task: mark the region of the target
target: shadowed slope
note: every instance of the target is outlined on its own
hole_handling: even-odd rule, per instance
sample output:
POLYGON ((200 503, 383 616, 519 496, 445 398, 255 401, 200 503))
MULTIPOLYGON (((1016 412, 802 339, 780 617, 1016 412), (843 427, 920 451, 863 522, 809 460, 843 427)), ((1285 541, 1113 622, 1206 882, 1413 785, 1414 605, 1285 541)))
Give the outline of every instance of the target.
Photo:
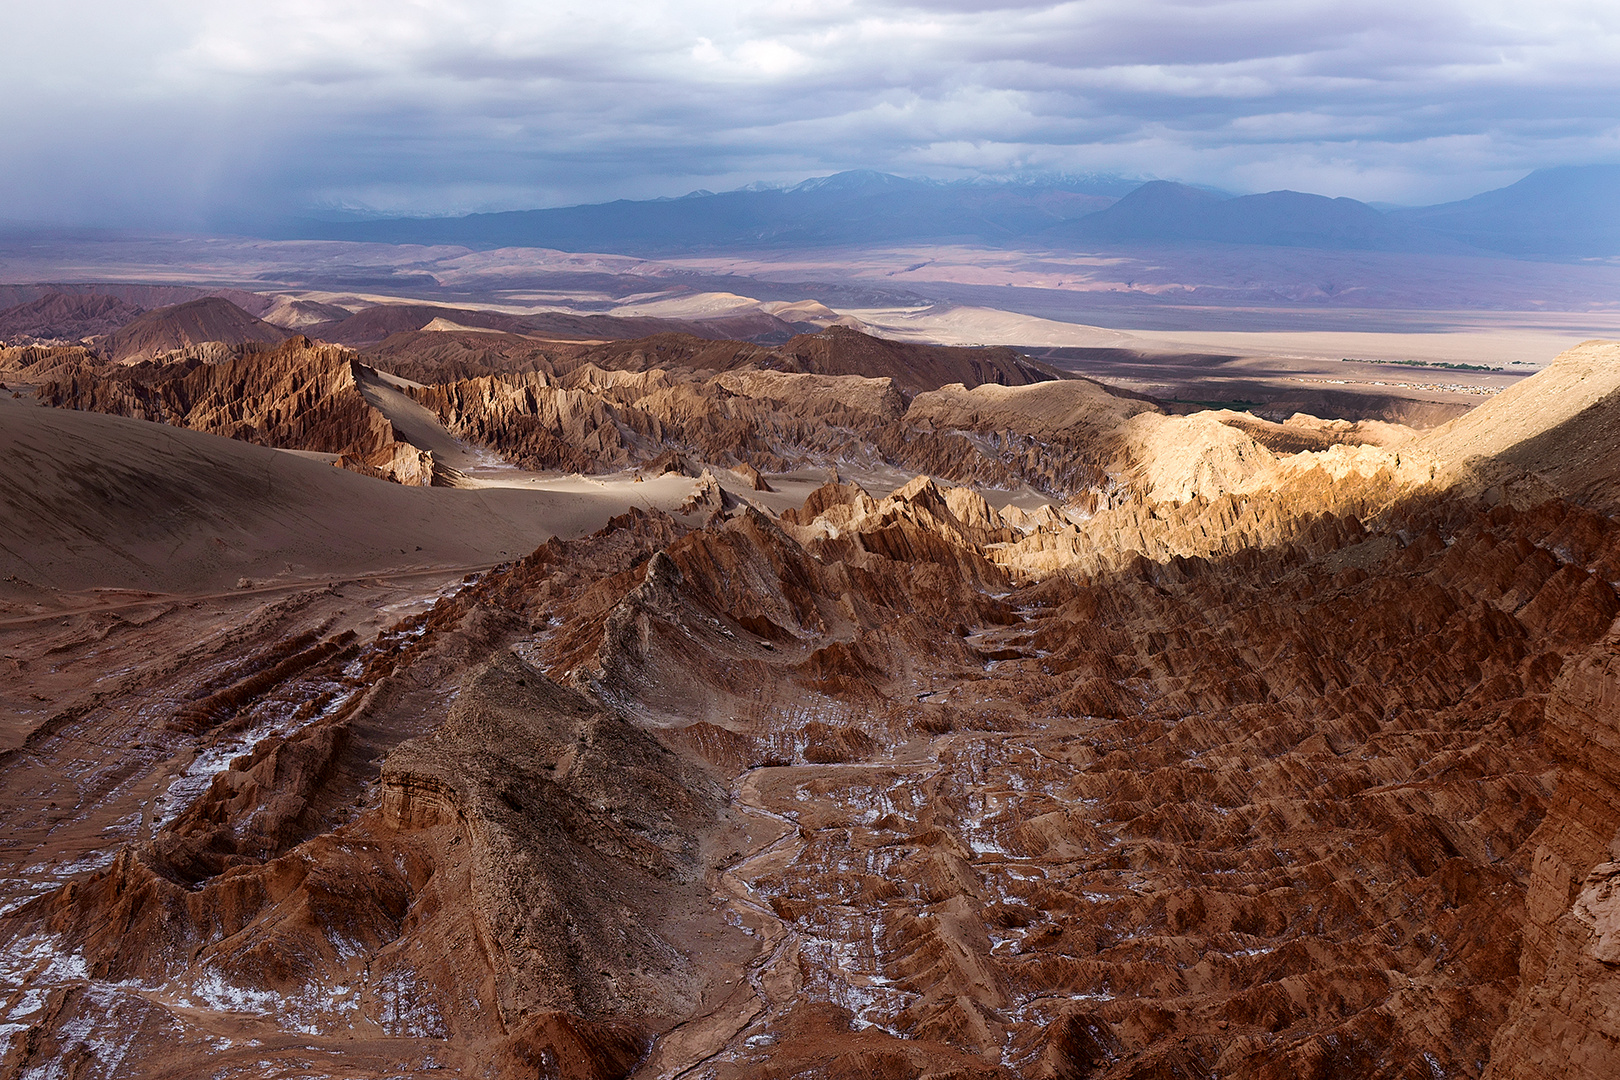
POLYGON ((200 299, 148 312, 124 326, 109 338, 105 347, 109 359, 118 362, 154 357, 163 353, 215 341, 230 345, 252 342, 276 344, 288 336, 284 330, 255 318, 228 300, 215 296, 200 299))

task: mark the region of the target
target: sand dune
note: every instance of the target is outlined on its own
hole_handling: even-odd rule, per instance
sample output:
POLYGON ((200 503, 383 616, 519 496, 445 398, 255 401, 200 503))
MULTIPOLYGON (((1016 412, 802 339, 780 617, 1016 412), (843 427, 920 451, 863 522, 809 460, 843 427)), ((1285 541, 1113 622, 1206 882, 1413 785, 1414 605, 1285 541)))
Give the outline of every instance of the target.
POLYGON ((40 408, 6 397, 0 405, 0 453, 10 465, 10 481, 0 488, 0 596, 39 600, 42 590, 125 588, 187 593, 233 587, 241 578, 291 580, 409 567, 486 564, 526 553, 551 536, 574 537, 589 533, 634 505, 678 508, 695 484, 677 474, 643 482, 604 480, 566 490, 547 490, 541 480, 519 487, 470 490, 407 488, 348 473, 303 456, 168 426, 104 415, 40 408))

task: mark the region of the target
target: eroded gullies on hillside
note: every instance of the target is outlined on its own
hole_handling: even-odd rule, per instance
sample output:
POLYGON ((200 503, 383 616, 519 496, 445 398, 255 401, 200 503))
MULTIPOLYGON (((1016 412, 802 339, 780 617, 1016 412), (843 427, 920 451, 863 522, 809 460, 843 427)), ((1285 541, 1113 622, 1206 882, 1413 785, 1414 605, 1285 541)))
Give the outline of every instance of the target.
MULTIPOLYGON (((37 1024, 33 1055, 70 1054, 73 1032, 145 1030, 120 1046, 149 1062, 161 1029, 176 1054, 212 1052, 226 1073, 299 1058, 381 1073, 390 1054, 470 1066, 473 1046, 516 1062, 529 1046, 568 1046, 571 1075, 608 1075, 653 1047, 658 1027, 730 1002, 729 1020, 684 1053, 725 1075, 790 1066, 866 1071, 887 1060, 953 1062, 986 1073, 1071 1067, 1083 1051, 1107 1068, 1303 1069, 1333 1044, 1367 1067, 1419 1048, 1462 1070, 1505 1017, 1513 989, 1512 927, 1522 919, 1527 840, 1551 793, 1530 741, 1560 657, 1600 635, 1617 610, 1614 526, 1571 509, 1523 513, 1414 509, 1371 530, 1413 539, 1380 548, 1363 528, 1308 529, 1308 549, 1257 553, 1246 567, 1192 560, 1016 589, 998 600, 962 580, 954 560, 893 560, 863 548, 934 537, 907 515, 808 548, 753 514, 689 534, 656 519, 626 521, 595 541, 556 545, 459 593, 358 656, 370 714, 310 720, 334 750, 273 790, 302 800, 271 849, 191 881, 159 841, 9 915, 8 924, 53 933, 16 939, 29 967, 11 974, 19 1036, 37 1024), (632 715, 646 697, 684 767, 650 766, 678 781, 665 796, 593 771, 667 749, 616 750, 600 728, 504 750, 463 692, 459 706, 426 685, 499 655, 512 641, 561 682, 577 669, 632 715), (383 784, 343 811, 328 796, 380 752, 383 784), (756 709, 701 708, 707 719, 677 727, 672 696, 758 704, 756 709), (387 717, 423 715, 407 766, 387 717), (1022 655, 985 659, 1009 638, 1023 638, 1022 655), (712 824, 674 807, 719 806, 712 824), (1436 1025, 1462 1033, 1440 1046, 1428 1033, 1436 1025), (745 983, 756 1009, 732 1001, 745 983)), ((497 661, 511 723, 598 708, 515 660, 497 661)), ((212 789, 214 816, 237 834, 264 837, 261 801, 242 798, 277 751, 260 749, 234 762, 212 789)), ((192 861, 220 856, 214 835, 192 861)))
POLYGON ((1371 449, 1198 472, 1215 490, 1178 502, 1143 493, 1176 477, 1150 469, 1085 520, 1004 518, 973 492, 916 481, 883 498, 833 483, 778 518, 742 504, 697 526, 639 511, 580 541, 554 541, 465 585, 374 638, 347 640, 314 599, 269 611, 245 634, 204 642, 167 676, 126 684, 3 763, 9 780, 78 775, 79 814, 116 826, 144 791, 176 792, 175 805, 116 854, 4 912, 7 1067, 153 1075, 206 1060, 217 1075, 616 1075, 899 1076, 1407 1075, 1415 1062, 1453 1076, 1525 1066, 1549 1046, 1534 1017, 1560 1014, 1555 979, 1604 986, 1581 929, 1608 909, 1585 875, 1610 857, 1604 762, 1581 747, 1608 735, 1620 525, 1562 500, 1525 505, 1526 483, 1470 466, 1486 497, 1442 490, 1432 471, 1371 449), (103 754, 139 728, 142 707, 174 720, 153 756, 103 754), (185 752, 253 741, 196 791, 172 784, 195 764, 185 752))

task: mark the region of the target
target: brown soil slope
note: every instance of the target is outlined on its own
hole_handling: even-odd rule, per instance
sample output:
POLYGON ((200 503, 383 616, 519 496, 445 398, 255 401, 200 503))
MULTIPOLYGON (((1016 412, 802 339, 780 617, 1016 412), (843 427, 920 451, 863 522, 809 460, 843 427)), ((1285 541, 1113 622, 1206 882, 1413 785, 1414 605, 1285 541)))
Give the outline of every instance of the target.
POLYGON ((96 294, 75 294, 51 293, 36 300, 0 311, 0 339, 27 337, 43 339, 74 340, 111 333, 143 314, 141 308, 112 296, 96 294))
POLYGON ((213 341, 234 345, 246 342, 276 344, 288 336, 282 329, 259 320, 229 301, 218 297, 206 297, 145 313, 113 334, 105 344, 106 356, 115 363, 155 357, 163 353, 213 341))

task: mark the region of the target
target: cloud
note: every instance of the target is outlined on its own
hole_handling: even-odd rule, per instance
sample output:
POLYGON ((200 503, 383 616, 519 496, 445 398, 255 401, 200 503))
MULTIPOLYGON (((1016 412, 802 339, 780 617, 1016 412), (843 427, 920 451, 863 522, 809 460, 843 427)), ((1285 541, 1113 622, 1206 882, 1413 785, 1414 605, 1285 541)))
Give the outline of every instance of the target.
POLYGON ((643 197, 863 167, 954 177, 1050 169, 1169 176, 1249 191, 1293 187, 1373 199, 1424 201, 1468 195, 1547 164, 1616 159, 1620 130, 1620 6, 1583 0, 1546 0, 1534 5, 1486 0, 1075 0, 1071 2, 600 0, 537 4, 503 0, 285 0, 280 3, 68 0, 0 9, 0 35, 13 45, 1 78, 0 218, 192 226, 212 215, 276 214, 322 205, 433 213, 643 197))

